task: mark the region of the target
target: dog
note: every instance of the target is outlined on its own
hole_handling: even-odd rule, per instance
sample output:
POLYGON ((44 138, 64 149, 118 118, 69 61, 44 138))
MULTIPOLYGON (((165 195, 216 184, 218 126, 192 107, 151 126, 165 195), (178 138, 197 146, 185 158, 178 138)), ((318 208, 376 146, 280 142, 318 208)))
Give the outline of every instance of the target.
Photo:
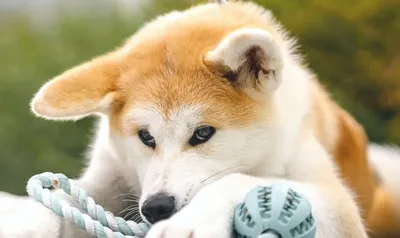
MULTIPOLYGON (((254 186, 285 182, 309 200, 316 220, 317 238, 361 238, 371 236, 400 236, 400 207, 395 201, 400 198, 400 150, 395 147, 370 144, 362 126, 347 112, 334 102, 297 51, 297 43, 267 9, 250 2, 222 1, 197 5, 182 11, 174 11, 160 16, 146 24, 118 48, 74 67, 45 83, 35 95, 31 103, 32 112, 37 116, 48 120, 75 121, 95 114, 99 119, 96 135, 85 171, 75 182, 82 187, 100 204, 113 213, 118 213, 129 205, 117 196, 130 193, 137 204, 130 211, 153 225, 146 238, 187 238, 232 237, 233 211, 254 186)), ((31 210, 23 212, 13 211, 4 212, 0 224, 0 237, 88 237, 85 233, 57 217, 41 205, 25 197, 17 202, 31 210)))

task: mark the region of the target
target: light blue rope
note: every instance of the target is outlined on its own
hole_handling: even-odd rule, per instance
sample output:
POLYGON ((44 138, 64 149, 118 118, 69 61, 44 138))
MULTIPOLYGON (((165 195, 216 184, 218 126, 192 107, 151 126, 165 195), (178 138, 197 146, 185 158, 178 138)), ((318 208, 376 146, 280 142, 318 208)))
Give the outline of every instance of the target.
POLYGON ((47 208, 53 211, 58 215, 73 223, 82 230, 86 230, 92 236, 100 238, 143 238, 149 230, 149 225, 145 223, 137 223, 133 221, 127 221, 120 217, 116 217, 99 205, 89 196, 85 190, 75 185, 73 181, 69 179, 63 174, 55 174, 48 172, 32 176, 27 183, 27 191, 29 195, 39 202, 44 204, 47 208), (54 193, 50 192, 49 188, 62 189, 68 195, 70 195, 73 201, 78 204, 79 209, 74 207, 57 197, 54 193))

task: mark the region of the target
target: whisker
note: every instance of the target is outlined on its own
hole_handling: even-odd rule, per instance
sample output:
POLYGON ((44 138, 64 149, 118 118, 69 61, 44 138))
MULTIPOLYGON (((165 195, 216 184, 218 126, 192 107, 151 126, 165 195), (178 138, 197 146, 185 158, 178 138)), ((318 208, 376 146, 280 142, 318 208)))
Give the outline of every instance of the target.
POLYGON ((250 166, 242 165, 235 165, 219 171, 211 175, 200 182, 200 184, 201 184, 214 177, 221 174, 222 173, 235 168, 242 167, 248 167, 250 166))
POLYGON ((139 207, 134 207, 129 210, 131 210, 138 211, 139 209, 139 207))
POLYGON ((131 221, 132 220, 137 223, 141 222, 142 220, 140 213, 137 214, 133 217, 132 217, 131 221))
POLYGON ((118 197, 126 195, 124 194, 120 194, 115 196, 111 199, 119 198, 118 197))
POLYGON ((128 202, 139 202, 139 199, 124 199, 121 201, 128 202))
POLYGON ((133 204, 124 208, 122 211, 122 212, 130 209, 134 209, 139 207, 137 203, 136 203, 134 204, 133 204))
POLYGON ((124 209, 115 215, 119 215, 125 212, 131 211, 133 209, 130 207, 128 207, 124 209))
POLYGON ((132 208, 128 210, 128 212, 137 211, 139 211, 139 208, 137 207, 133 208, 132 208))
POLYGON ((127 207, 129 209, 130 208, 134 208, 140 206, 136 203, 133 204, 127 207))
POLYGON ((132 210, 128 212, 124 217, 125 220, 126 218, 133 215, 134 214, 135 215, 139 214, 138 210, 134 211, 136 210, 132 210))
POLYGON ((126 221, 127 217, 128 217, 132 214, 134 213, 131 211, 129 213, 125 214, 124 218, 126 221))
POLYGON ((134 215, 133 215, 132 219, 136 219, 141 217, 141 214, 139 212, 137 213, 134 215))
POLYGON ((129 197, 136 198, 140 198, 140 195, 139 195, 132 193, 128 193, 127 196, 129 197))
POLYGON ((117 195, 112 198, 113 199, 117 198, 121 196, 125 196, 133 198, 135 198, 139 199, 140 197, 140 196, 133 193, 122 193, 118 195, 117 195))

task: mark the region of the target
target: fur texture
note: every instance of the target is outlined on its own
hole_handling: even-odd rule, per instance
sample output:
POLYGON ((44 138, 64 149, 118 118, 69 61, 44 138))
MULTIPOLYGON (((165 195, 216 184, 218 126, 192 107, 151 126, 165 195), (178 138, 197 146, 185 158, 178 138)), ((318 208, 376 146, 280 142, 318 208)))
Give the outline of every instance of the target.
MULTIPOLYGON (((301 58, 296 52, 295 41, 289 37, 270 12, 255 4, 243 2, 226 2, 195 6, 182 12, 175 11, 160 17, 145 25, 119 48, 71 69, 49 81, 38 92, 31 103, 32 111, 39 117, 54 120, 75 120, 91 115, 99 115, 100 121, 87 169, 76 181, 89 191, 90 195, 116 214, 128 205, 113 197, 125 193, 133 193, 140 197, 138 203, 139 209, 145 200, 157 193, 162 192, 174 196, 178 212, 168 220, 157 223, 151 230, 147 238, 187 238, 230 237, 233 210, 248 190, 257 185, 286 181, 311 201, 316 219, 318 238, 367 237, 367 230, 372 234, 400 236, 400 213, 394 201, 400 198, 399 177, 393 168, 400 166, 400 160, 398 151, 378 146, 368 146, 368 140, 362 127, 347 113, 331 100, 312 72, 303 65, 301 58), (205 125, 214 126, 216 134, 208 142, 195 146, 187 144, 197 127, 205 125), (143 144, 137 135, 141 129, 147 129, 157 142, 154 149, 143 144), (383 181, 377 180, 367 157, 371 157, 383 181)), ((41 227, 37 226, 37 237, 85 237, 84 233, 50 215, 48 211, 41 209, 37 215, 42 226, 47 226, 48 230, 40 232, 41 227)), ((20 229, 0 223, 0 237, 29 237, 33 230, 20 229)))

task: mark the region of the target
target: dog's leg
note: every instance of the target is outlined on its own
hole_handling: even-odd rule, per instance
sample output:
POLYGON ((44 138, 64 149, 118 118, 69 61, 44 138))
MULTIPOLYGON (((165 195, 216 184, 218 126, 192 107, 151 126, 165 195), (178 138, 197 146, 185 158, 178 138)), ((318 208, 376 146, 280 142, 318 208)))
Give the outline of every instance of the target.
POLYGON ((263 179, 240 174, 231 174, 207 186, 199 192, 187 206, 170 219, 155 224, 146 238, 203 238, 216 237, 227 238, 232 236, 232 222, 234 210, 239 203, 243 201, 245 194, 257 185, 269 185, 278 181, 288 183, 294 190, 303 194, 312 204, 313 214, 316 220, 317 232, 316 238, 366 238, 367 236, 359 214, 355 204, 350 197, 345 195, 346 191, 321 187, 315 185, 286 180, 272 179, 263 179))

